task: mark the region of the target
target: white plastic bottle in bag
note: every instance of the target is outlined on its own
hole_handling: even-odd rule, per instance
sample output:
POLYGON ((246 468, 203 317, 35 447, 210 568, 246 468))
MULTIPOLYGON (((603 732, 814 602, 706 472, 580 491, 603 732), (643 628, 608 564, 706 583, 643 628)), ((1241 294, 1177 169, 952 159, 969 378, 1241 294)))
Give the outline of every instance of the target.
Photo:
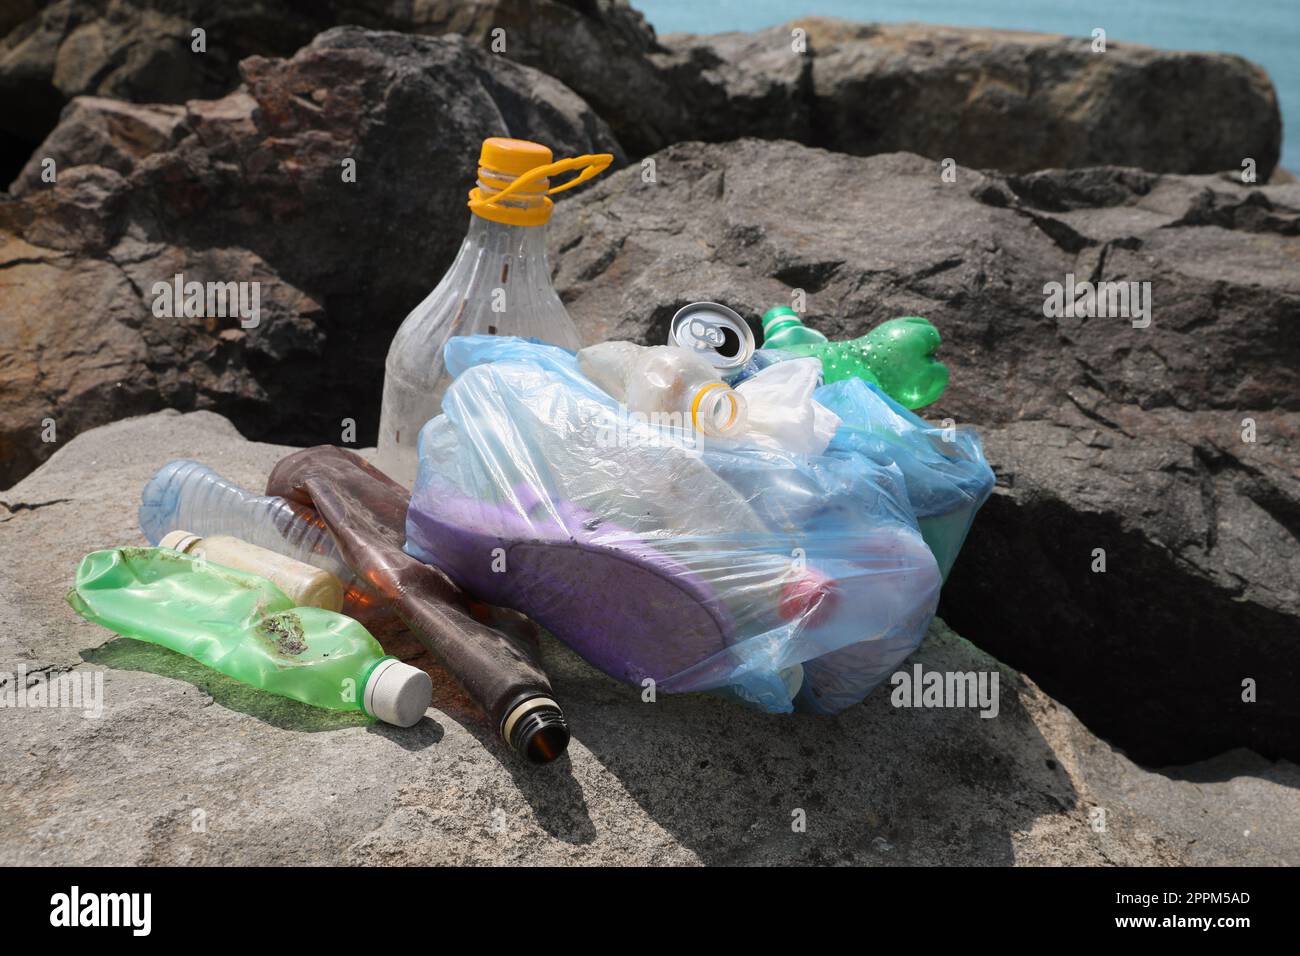
POLYGON ((582 345, 576 328, 552 286, 546 252, 546 228, 554 203, 547 197, 595 176, 613 162, 611 154, 596 154, 554 162, 548 147, 523 140, 488 138, 481 147, 476 188, 470 192, 471 225, 454 262, 435 289, 407 317, 395 335, 387 357, 376 465, 407 488, 413 485, 418 471, 417 437, 424 423, 437 415, 450 378, 444 366, 443 346, 454 335, 493 334, 531 337, 575 350, 582 345), (557 186, 551 186, 548 177, 579 169, 579 174, 557 186))
POLYGON ((745 398, 723 382, 716 368, 698 354, 676 346, 639 346, 631 342, 612 341, 582 349, 578 354, 579 369, 594 383, 635 412, 678 415, 682 427, 693 428, 709 437, 738 438, 745 433, 747 414, 745 398))

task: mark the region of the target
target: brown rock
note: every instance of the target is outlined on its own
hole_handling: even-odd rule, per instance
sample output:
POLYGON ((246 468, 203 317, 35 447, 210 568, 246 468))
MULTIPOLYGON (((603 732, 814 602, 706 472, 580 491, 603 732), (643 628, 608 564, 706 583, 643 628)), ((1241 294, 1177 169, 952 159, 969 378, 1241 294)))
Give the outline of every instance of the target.
POLYGON ((10 484, 50 453, 40 436, 40 422, 52 417, 65 438, 84 427, 160 407, 220 409, 249 434, 304 442, 337 440, 345 417, 357 421, 360 439, 373 441, 384 359, 396 325, 432 287, 459 245, 469 217, 465 204, 482 138, 514 134, 543 140, 560 156, 621 149, 605 126, 575 94, 550 77, 478 50, 460 37, 428 38, 341 28, 323 34, 291 60, 250 59, 244 63, 245 87, 219 100, 146 107, 97 98, 76 99, 39 153, 55 160, 56 183, 47 183, 35 158, 0 205, 6 257, 0 264, 0 316, 21 318, 0 343, 0 365, 15 369, 13 401, 0 406, 0 438, 5 448, 0 485, 10 484), (178 272, 189 282, 259 282, 262 323, 243 330, 237 317, 167 318, 153 314, 154 283, 171 281, 178 272), (345 158, 356 161, 356 182, 343 181, 345 158), (63 314, 71 302, 79 308, 73 321, 63 314))
POLYGON ((436 0, 414 4, 401 0, 315 0, 308 4, 279 0, 226 0, 218 4, 184 0, 58 0, 38 10, 30 2, 0 21, 0 99, 7 107, 0 115, 0 185, 5 184, 58 122, 60 109, 74 97, 88 95, 146 103, 179 103, 222 96, 240 85, 239 62, 248 56, 289 57, 322 31, 342 24, 428 35, 463 33, 476 45, 488 46, 494 29, 505 29, 506 58, 538 67, 592 97, 601 113, 606 107, 630 119, 622 125, 638 150, 650 151, 665 141, 661 131, 676 122, 678 107, 644 54, 655 47, 653 32, 626 0, 473 2, 436 0), (205 53, 192 50, 194 28, 205 30, 205 53), (626 105, 640 101, 633 120, 626 105))

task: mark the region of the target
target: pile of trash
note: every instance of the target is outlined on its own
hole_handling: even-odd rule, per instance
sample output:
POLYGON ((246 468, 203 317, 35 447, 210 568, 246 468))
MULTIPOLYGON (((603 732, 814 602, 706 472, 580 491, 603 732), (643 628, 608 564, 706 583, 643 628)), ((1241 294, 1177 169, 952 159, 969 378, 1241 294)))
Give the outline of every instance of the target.
POLYGON ((612 157, 587 156, 556 162, 540 144, 493 138, 483 144, 466 240, 446 276, 400 327, 389 353, 376 463, 342 448, 322 446, 293 453, 274 467, 262 495, 236 486, 196 461, 166 463, 143 490, 139 526, 152 547, 118 547, 84 557, 68 601, 77 612, 121 634, 160 644, 258 688, 321 707, 357 711, 404 727, 419 721, 432 699, 428 674, 388 656, 371 632, 385 621, 407 628, 455 675, 511 748, 537 762, 551 761, 567 747, 570 729, 537 652, 536 624, 615 679, 666 693, 712 691, 772 712, 835 713, 860 701, 920 645, 936 608, 941 587, 994 480, 970 428, 932 426, 913 412, 941 396, 948 372, 935 358, 940 334, 922 317, 895 318, 851 342, 829 342, 788 307, 772 308, 761 320, 762 348, 745 318, 720 303, 689 303, 674 316, 664 346, 609 341, 584 348, 549 279, 544 232, 554 206, 548 196, 599 174, 612 157))

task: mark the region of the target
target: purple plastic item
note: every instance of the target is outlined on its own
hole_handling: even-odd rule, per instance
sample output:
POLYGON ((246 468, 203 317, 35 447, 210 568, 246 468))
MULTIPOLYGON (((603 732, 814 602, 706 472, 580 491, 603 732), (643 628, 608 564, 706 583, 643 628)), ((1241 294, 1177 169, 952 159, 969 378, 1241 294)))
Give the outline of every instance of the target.
POLYGON ((486 602, 519 610, 550 631, 563 633, 567 643, 589 662, 611 676, 635 684, 652 677, 668 693, 674 689, 668 679, 713 656, 710 666, 724 672, 735 665, 723 651, 733 641, 735 628, 728 610, 709 588, 680 563, 572 503, 543 503, 531 487, 516 486, 516 501, 505 507, 467 498, 450 488, 432 484, 418 488, 407 516, 407 552, 443 570, 460 588, 486 602))

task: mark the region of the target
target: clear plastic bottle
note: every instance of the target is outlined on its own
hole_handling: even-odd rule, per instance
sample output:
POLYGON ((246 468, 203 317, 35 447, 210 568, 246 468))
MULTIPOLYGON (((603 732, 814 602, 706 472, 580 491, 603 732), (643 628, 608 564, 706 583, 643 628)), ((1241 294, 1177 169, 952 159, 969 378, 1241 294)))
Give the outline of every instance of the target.
POLYGON ((281 497, 252 494, 200 463, 190 460, 177 460, 164 465, 146 485, 142 493, 139 520, 141 530, 150 543, 157 545, 167 533, 182 530, 201 536, 227 535, 331 572, 347 591, 361 586, 338 552, 326 527, 312 515, 281 497))
POLYGON ((680 416, 681 427, 695 429, 709 437, 737 438, 744 434, 747 423, 747 405, 744 397, 723 382, 717 369, 698 353, 675 346, 641 346, 628 342, 608 342, 582 349, 578 355, 579 369, 593 382, 632 411, 649 415, 655 413, 680 416))
POLYGON ((409 314, 394 337, 386 363, 376 465, 405 487, 413 487, 418 470, 417 441, 421 426, 439 413, 443 395, 450 380, 444 364, 443 346, 454 335, 486 334, 526 336, 574 350, 581 346, 579 335, 552 285, 546 253, 546 227, 553 205, 548 196, 592 177, 607 167, 614 157, 605 153, 554 162, 547 146, 520 140, 491 138, 484 141, 479 160, 477 187, 470 192, 471 224, 455 260, 433 291, 409 314), (582 170, 576 177, 552 188, 547 177, 572 170, 582 170))

